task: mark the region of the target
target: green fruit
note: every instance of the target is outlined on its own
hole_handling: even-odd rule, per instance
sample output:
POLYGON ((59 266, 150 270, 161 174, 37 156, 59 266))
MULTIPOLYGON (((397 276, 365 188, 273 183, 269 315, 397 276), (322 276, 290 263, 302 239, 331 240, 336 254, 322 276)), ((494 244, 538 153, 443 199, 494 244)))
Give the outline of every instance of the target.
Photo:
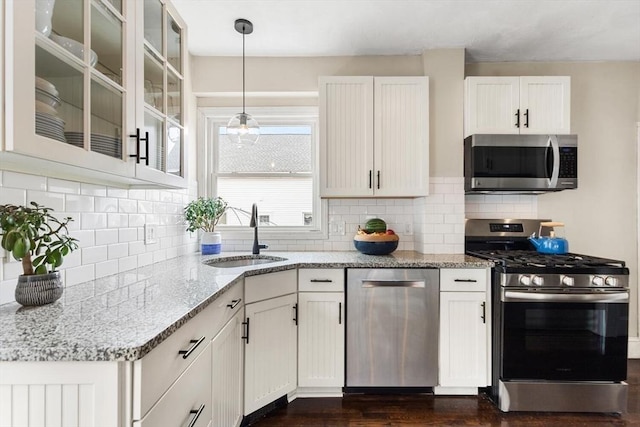
POLYGON ((385 221, 381 219, 377 218, 373 218, 373 219, 368 220, 365 225, 365 230, 369 233, 380 232, 384 233, 387 229, 385 221))

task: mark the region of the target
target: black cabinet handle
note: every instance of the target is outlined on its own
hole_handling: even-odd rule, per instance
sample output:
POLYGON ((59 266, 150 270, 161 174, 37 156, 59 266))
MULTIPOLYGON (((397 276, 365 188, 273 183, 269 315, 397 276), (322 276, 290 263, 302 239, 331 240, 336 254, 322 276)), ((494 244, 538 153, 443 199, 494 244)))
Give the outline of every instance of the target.
POLYGON ((334 282, 330 279, 310 279, 310 282, 315 283, 331 283, 334 282))
POLYGON ((529 113, 529 109, 526 109, 525 114, 524 112, 525 120, 524 127, 528 128, 529 126, 529 120, 530 118, 529 113))
POLYGON ((481 318, 484 324, 485 322, 486 324, 486 302, 482 302, 481 305, 482 309, 482 313, 481 318))
POLYGON ((293 320, 296 326, 297 324, 298 326, 298 305, 297 303, 293 305, 294 316, 293 320))
POLYGON ((128 136, 132 138, 136 138, 136 154, 131 154, 128 156, 136 158, 136 163, 140 163, 141 160, 145 160, 145 165, 148 166, 149 164, 149 133, 145 131, 145 138, 141 138, 140 132, 140 128, 136 128, 136 133, 128 136), (145 141, 145 150, 146 154, 144 158, 141 155, 140 142, 145 141))
POLYGON ((372 176, 373 171, 371 169, 369 172, 369 187, 371 190, 372 186, 372 180, 373 174, 372 176))
POLYGON ((478 281, 474 279, 454 279, 454 282, 474 283, 475 283, 478 281))
POLYGON ((246 325, 245 334, 245 335, 240 338, 246 340, 246 344, 249 344, 249 335, 250 319, 247 317, 246 321, 241 323, 243 324, 241 325, 246 325))
POLYGON ((342 304, 343 303, 339 302, 339 324, 342 324, 342 304))
POLYGON ((203 336, 197 340, 190 340, 190 344, 192 344, 190 348, 186 350, 181 350, 177 353, 181 355, 182 355, 183 359, 187 359, 198 346, 204 341, 205 337, 206 336, 203 336))
POLYGON ((227 308, 228 307, 232 309, 236 307, 241 301, 241 297, 240 299, 234 300, 232 300, 230 304, 227 304, 227 308))
POLYGON ((518 128, 520 127, 520 109, 517 109, 516 114, 515 112, 516 120, 515 126, 518 128))
POLYGON ((380 170, 378 170, 377 173, 377 189, 380 189, 380 170))
POLYGON ((198 419, 202 413, 205 407, 204 403, 196 410, 190 410, 189 414, 191 415, 195 414, 195 415, 189 423, 187 427, 194 427, 198 419))

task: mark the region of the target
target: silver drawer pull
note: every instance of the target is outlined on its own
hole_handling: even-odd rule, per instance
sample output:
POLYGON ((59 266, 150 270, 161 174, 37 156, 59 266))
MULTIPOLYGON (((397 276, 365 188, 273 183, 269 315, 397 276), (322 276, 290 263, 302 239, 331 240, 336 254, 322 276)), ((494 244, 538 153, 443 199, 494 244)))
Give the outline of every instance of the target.
POLYGON ((310 279, 310 282, 315 283, 331 283, 334 281, 330 279, 310 279))
POLYGON ((187 427, 194 427, 198 419, 202 413, 205 407, 204 403, 196 410, 191 410, 189 413, 190 415, 195 414, 195 415, 190 422, 187 427))
POLYGON ((475 283, 478 281, 474 279, 454 279, 454 282, 474 283, 475 283))
POLYGON ((425 281, 404 281, 400 280, 384 281, 366 280, 362 280, 362 288, 385 287, 402 287, 421 288, 425 287, 425 281))
POLYGON ((241 301, 241 297, 240 299, 234 300, 232 300, 230 304, 227 304, 227 308, 228 307, 232 309, 234 309, 241 301))
POLYGON ((205 340, 205 336, 203 336, 197 340, 190 340, 191 345, 192 344, 190 348, 186 350, 181 350, 177 353, 181 355, 182 355, 183 359, 187 359, 198 346, 205 340))

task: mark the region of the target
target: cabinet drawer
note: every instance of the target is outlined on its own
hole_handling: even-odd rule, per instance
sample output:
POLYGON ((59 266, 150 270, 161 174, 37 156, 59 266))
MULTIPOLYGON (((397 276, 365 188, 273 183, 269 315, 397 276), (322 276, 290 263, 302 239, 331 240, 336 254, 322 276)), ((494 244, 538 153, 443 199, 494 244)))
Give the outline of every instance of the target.
POLYGON ((211 338, 215 337, 229 320, 244 306, 244 302, 243 298, 244 294, 244 287, 241 279, 239 282, 234 285, 210 304, 212 305, 206 308, 215 307, 215 308, 212 314, 211 327, 212 333, 211 338))
POLYGON ((440 291, 483 292, 486 292, 489 274, 490 269, 482 268, 470 268, 466 269, 440 269, 440 291))
POLYGON ((344 269, 300 269, 298 273, 299 292, 304 292, 308 291, 315 292, 344 292, 344 287, 345 273, 344 269))
POLYGON ((133 423, 133 427, 181 426, 185 426, 197 417, 194 427, 205 427, 209 425, 212 417, 211 394, 211 347, 209 342, 201 353, 161 398, 142 419, 133 423))
POLYGON ((283 271, 247 277, 245 279, 245 304, 272 298, 297 292, 297 275, 296 270, 283 271))
POLYGON ((242 281, 233 286, 207 307, 175 332, 143 358, 134 362, 133 368, 134 382, 133 396, 134 400, 133 415, 135 420, 143 417, 151 407, 169 387, 203 350, 229 319, 244 306, 241 301, 231 308, 226 305, 234 305, 233 301, 241 298, 243 291, 242 281), (190 350, 193 349, 189 354, 181 353, 190 350))

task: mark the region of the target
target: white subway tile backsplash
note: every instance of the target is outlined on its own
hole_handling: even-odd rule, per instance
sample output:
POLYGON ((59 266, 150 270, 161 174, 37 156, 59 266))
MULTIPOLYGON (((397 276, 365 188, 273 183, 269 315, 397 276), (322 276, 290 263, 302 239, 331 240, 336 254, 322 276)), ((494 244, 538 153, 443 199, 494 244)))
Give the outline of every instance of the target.
POLYGON ((117 228, 128 227, 128 215, 121 213, 107 213, 107 228, 117 228))
POLYGON ((109 213, 118 212, 118 199, 110 197, 95 197, 95 212, 102 212, 109 213))
POLYGON ((47 191, 55 193, 76 194, 80 194, 80 183, 72 181, 63 180, 51 178, 48 178, 47 183, 47 191))
POLYGON ((41 176, 32 175, 9 171, 3 171, 3 187, 23 189, 26 190, 35 190, 46 191, 46 178, 41 176))
POLYGON ((50 208, 56 211, 64 210, 64 198, 63 194, 53 193, 48 193, 44 191, 32 190, 27 190, 26 194, 28 203, 35 202, 48 208, 50 208))
POLYGON ((107 188, 104 186, 92 184, 85 183, 81 183, 80 193, 84 195, 97 196, 101 196, 105 197, 107 194, 107 188))
POLYGON ((4 187, 0 187, 0 204, 26 205, 26 190, 22 189, 10 188, 4 187))
POLYGON ((65 197, 66 200, 65 209, 70 212, 94 212, 94 197, 90 196, 70 194, 65 197))
POLYGON ((85 264, 93 264, 105 261, 109 258, 108 257, 107 246, 93 246, 82 249, 82 262, 85 264))
POLYGON ((69 286, 95 279, 95 269, 94 264, 89 264, 76 267, 65 269, 65 274, 64 285, 69 286))
POLYGON ((116 244, 108 245, 108 259, 115 259, 124 257, 129 255, 128 252, 128 244, 126 243, 118 243, 116 244))
MULTIPOLYGON (((190 190, 131 190, 0 170, 0 204, 26 205, 31 200, 53 209, 53 215, 60 219, 69 216, 74 219, 68 226, 71 236, 78 239, 79 249, 66 256, 60 269, 65 285, 69 286, 84 281, 119 273, 158 261, 196 251, 198 247, 195 238, 189 236, 182 224, 182 210, 184 205, 195 196, 197 182, 190 190), (143 225, 148 222, 165 225, 159 227, 159 235, 162 239, 162 245, 144 245, 143 225)), ((5 257, 0 259, 0 304, 13 301, 16 277, 22 273, 21 263, 5 257)))
POLYGON ((80 213, 80 219, 81 229, 85 230, 92 229, 102 229, 107 227, 107 214, 103 213, 80 213))

